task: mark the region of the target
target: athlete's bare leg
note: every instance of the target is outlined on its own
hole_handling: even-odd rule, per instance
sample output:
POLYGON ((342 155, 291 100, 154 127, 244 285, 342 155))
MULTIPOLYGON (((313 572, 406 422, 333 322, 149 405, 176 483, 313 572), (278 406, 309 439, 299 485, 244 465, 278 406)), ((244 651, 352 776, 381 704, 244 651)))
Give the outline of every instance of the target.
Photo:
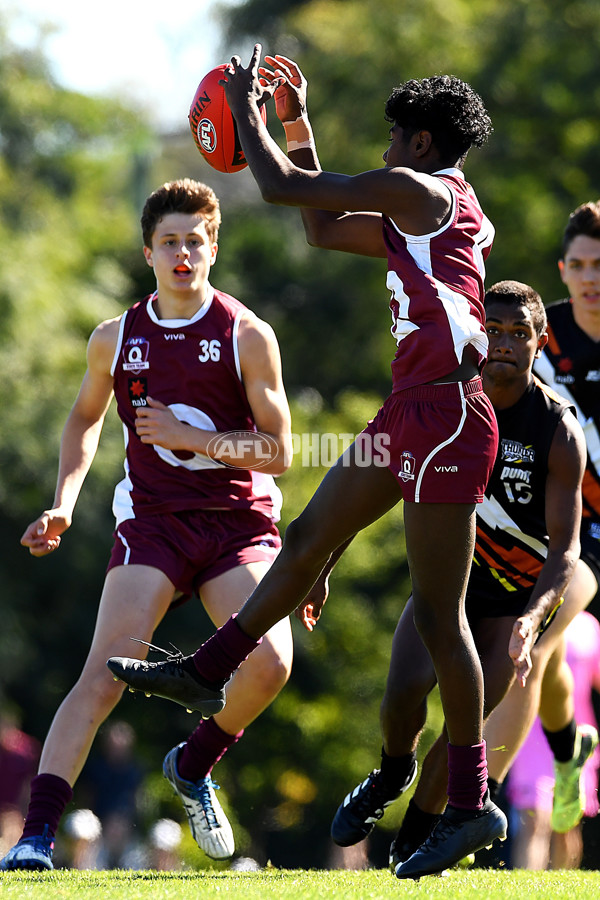
MULTIPOLYGON (((486 724, 485 731, 487 746, 489 775, 499 783, 503 781, 534 721, 540 708, 541 693, 546 665, 561 639, 565 629, 575 616, 588 605, 598 589, 597 582, 590 568, 580 560, 577 564, 574 574, 565 593, 564 601, 550 626, 535 645, 532 653, 533 667, 524 687, 515 681, 504 699, 494 711, 486 724)), ((545 703, 553 702, 548 694, 545 703)))
POLYGON ((550 821, 550 810, 538 809, 525 809, 515 811, 515 815, 518 816, 518 824, 511 850, 511 864, 514 869, 543 870, 548 868, 549 863, 552 832, 550 821))
POLYGON ((385 752, 391 757, 401 757, 416 750, 421 731, 425 724, 427 715, 427 697, 437 682, 432 660, 416 630, 412 596, 407 603, 394 633, 389 669, 385 691, 380 710, 380 722, 385 752))
MULTIPOLYGON (((124 683, 115 681, 106 666, 106 660, 113 655, 126 655, 132 652, 131 636, 150 642, 154 629, 164 616, 173 597, 174 588, 169 579, 159 570, 148 566, 132 565, 113 568, 108 572, 100 602, 91 648, 79 679, 60 706, 53 720, 43 748, 39 768, 39 773, 50 773, 61 777, 72 786, 81 772, 98 728, 116 705, 123 692, 124 683)), ((144 644, 136 644, 136 654, 145 657, 144 644)))
POLYGON ((581 824, 579 824, 566 833, 552 832, 550 869, 575 869, 580 867, 583 855, 583 841, 582 837, 581 824))
MULTIPOLYGON (((416 624, 434 662, 446 715, 450 740, 457 745, 474 745, 481 741, 483 696, 481 668, 464 611, 464 590, 472 556, 474 539, 474 505, 426 504, 406 503, 405 508, 406 541, 415 602, 416 624), (435 566, 431 559, 432 546, 436 552, 435 566)), ((303 513, 287 529, 282 552, 238 616, 238 624, 249 637, 257 638, 298 606, 315 581, 332 552, 349 538, 384 514, 400 499, 400 487, 387 468, 357 466, 353 446, 328 473, 303 513)))
MULTIPOLYGON (((245 728, 273 701, 285 684, 291 671, 293 651, 292 635, 289 619, 286 617, 273 626, 264 637, 260 645, 237 670, 227 688, 227 704, 222 712, 214 716, 214 720, 225 733, 235 735, 245 728)), ((204 607, 216 626, 220 627, 236 612, 256 587, 271 566, 269 562, 257 562, 234 568, 203 584, 200 593, 204 607)))
POLYGON ((425 504, 405 503, 405 518, 407 553, 412 579, 415 625, 434 663, 449 740, 455 746, 471 746, 480 743, 482 739, 483 695, 483 677, 481 665, 464 609, 464 596, 474 548, 475 522, 475 504, 425 504))
MULTIPOLYGON (((381 711, 381 720, 384 748, 390 756, 400 756, 415 750, 419 733, 425 723, 426 711, 426 697, 436 682, 432 663, 412 621, 412 598, 407 604, 394 635, 389 675, 381 711)), ((497 617, 477 620, 472 629, 478 653, 482 662, 485 688, 484 719, 506 693, 514 679, 514 668, 507 651, 515 617, 497 617)), ((447 801, 447 734, 445 728, 423 760, 417 786, 413 798, 419 809, 432 814, 442 813, 447 801)))
POLYGON ((541 687, 539 709, 538 713, 544 728, 551 732, 557 732, 567 727, 574 717, 574 678, 566 659, 566 639, 564 631, 561 638, 546 664, 541 687))
POLYGON ((302 602, 333 552, 355 534, 379 518, 400 501, 402 495, 398 484, 388 468, 374 465, 363 466, 356 464, 354 444, 329 471, 305 509, 287 528, 281 552, 246 604, 241 609, 237 619, 240 628, 252 638, 258 639, 279 621, 287 616, 302 602))

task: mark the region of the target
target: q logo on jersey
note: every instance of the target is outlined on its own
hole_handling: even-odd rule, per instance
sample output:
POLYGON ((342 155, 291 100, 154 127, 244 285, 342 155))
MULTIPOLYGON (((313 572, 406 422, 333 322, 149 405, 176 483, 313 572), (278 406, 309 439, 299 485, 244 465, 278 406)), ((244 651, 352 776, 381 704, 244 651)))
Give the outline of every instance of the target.
POLYGON ((404 451, 401 456, 401 467, 397 475, 405 482, 415 479, 415 459, 411 452, 404 451))
POLYGON ((141 337, 131 337, 127 341, 122 351, 124 361, 122 370, 137 374, 149 368, 148 355, 149 357, 149 341, 141 337))

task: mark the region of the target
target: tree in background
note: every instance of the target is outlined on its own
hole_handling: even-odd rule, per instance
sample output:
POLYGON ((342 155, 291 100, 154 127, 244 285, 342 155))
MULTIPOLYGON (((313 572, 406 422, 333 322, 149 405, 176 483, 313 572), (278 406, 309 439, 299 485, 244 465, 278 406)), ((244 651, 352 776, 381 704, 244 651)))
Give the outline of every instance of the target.
POLYGON ((488 268, 489 282, 512 277, 534 285, 548 302, 563 290, 555 272, 562 225, 573 207, 600 194, 600 121, 597 114, 600 103, 600 7, 592 0, 480 0, 406 0, 400 5, 393 0, 381 0, 375 5, 353 0, 289 0, 279 15, 273 3, 250 0, 223 14, 227 28, 227 54, 241 52, 259 38, 267 49, 297 58, 309 80, 309 105, 323 167, 350 172, 380 165, 387 136, 382 104, 372 98, 385 98, 396 83, 445 71, 469 81, 484 97, 496 130, 486 147, 466 163, 466 172, 477 185, 482 204, 497 228, 497 239, 488 268))
POLYGON ((19 546, 19 539, 34 510, 50 505, 54 490, 60 432, 84 371, 86 342, 96 321, 119 314, 125 307, 133 285, 127 267, 139 243, 133 200, 133 173, 137 157, 155 138, 141 127, 134 114, 115 101, 97 101, 59 88, 52 80, 42 54, 15 50, 0 29, 0 368, 3 393, 0 447, 0 531, 3 629, 0 638, 0 675, 3 688, 23 708, 28 729, 43 735, 50 710, 54 708, 78 667, 93 625, 99 579, 111 539, 110 502, 92 503, 118 475, 122 457, 122 437, 114 419, 103 440, 104 447, 80 501, 65 553, 40 565, 19 546))

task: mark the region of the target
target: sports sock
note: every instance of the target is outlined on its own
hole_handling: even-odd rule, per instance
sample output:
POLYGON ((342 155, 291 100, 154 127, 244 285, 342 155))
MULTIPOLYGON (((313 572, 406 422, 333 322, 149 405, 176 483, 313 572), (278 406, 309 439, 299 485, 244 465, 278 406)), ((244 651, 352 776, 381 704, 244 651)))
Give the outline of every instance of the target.
POLYGON ((209 638, 196 652, 192 658, 197 671, 205 679, 211 683, 219 683, 227 680, 248 656, 261 643, 262 638, 255 640, 246 635, 237 623, 235 614, 209 638))
POLYGON ((426 812, 418 807, 413 798, 411 798, 408 805, 403 821, 396 838, 397 845, 409 844, 417 849, 428 837, 439 819, 439 815, 426 812))
POLYGON ((459 746, 448 743, 448 802, 453 807, 466 810, 482 810, 485 795, 487 790, 487 775, 486 744, 483 740, 480 744, 469 746, 459 746))
POLYGON ((187 781, 195 782, 207 776, 211 771, 213 767, 223 756, 228 749, 240 739, 243 734, 243 730, 234 735, 230 735, 221 729, 214 719, 210 718, 202 721, 190 736, 178 755, 177 768, 180 776, 187 781))
POLYGON ((574 755, 576 732, 576 723, 574 717, 569 724, 564 728, 558 731, 549 731, 543 728, 544 733, 554 757, 557 762, 567 762, 571 760, 574 755))
POLYGON ((53 838, 56 834, 60 819, 66 807, 71 800, 73 792, 71 786, 62 778, 53 774, 43 773, 32 778, 29 807, 22 834, 23 838, 41 835, 45 825, 48 825, 48 830, 53 838))
POLYGON ((496 780, 488 775, 488 786, 489 798, 493 801, 491 802, 495 802, 497 796, 502 785, 502 783, 496 780))
POLYGON ((390 794, 397 794, 405 784, 412 771, 416 754, 410 753, 399 757, 389 756, 382 746, 381 755, 381 776, 384 783, 389 788, 390 794))

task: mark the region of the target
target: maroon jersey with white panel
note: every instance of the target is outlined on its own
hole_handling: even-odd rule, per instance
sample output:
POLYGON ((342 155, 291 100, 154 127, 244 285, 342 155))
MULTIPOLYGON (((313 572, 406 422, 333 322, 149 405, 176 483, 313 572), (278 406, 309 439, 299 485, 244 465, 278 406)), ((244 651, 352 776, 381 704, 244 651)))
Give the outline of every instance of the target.
POLYGON ((383 227, 388 259, 387 287, 391 290, 392 333, 398 345, 392 365, 393 393, 434 381, 452 372, 461 362, 464 349, 469 344, 475 347, 481 365, 486 358, 488 345, 483 304, 485 267, 484 262, 488 255, 494 238, 494 228, 482 211, 476 196, 460 170, 453 168, 434 173, 451 189, 452 207, 447 223, 432 234, 415 236, 403 233, 389 217, 383 216, 383 227))
POLYGON ((156 293, 125 311, 121 319, 119 337, 111 370, 118 413, 123 423, 126 452, 125 477, 115 488, 113 508, 117 523, 129 518, 194 509, 253 509, 275 520, 280 517, 281 495, 271 475, 227 466, 200 454, 168 450, 156 445, 142 443, 135 431, 136 409, 147 404, 147 396, 166 404, 179 420, 200 428, 213 431, 257 431, 242 381, 237 341, 240 318, 248 309, 234 298, 209 286, 206 302, 191 319, 158 319, 155 308, 156 293))

